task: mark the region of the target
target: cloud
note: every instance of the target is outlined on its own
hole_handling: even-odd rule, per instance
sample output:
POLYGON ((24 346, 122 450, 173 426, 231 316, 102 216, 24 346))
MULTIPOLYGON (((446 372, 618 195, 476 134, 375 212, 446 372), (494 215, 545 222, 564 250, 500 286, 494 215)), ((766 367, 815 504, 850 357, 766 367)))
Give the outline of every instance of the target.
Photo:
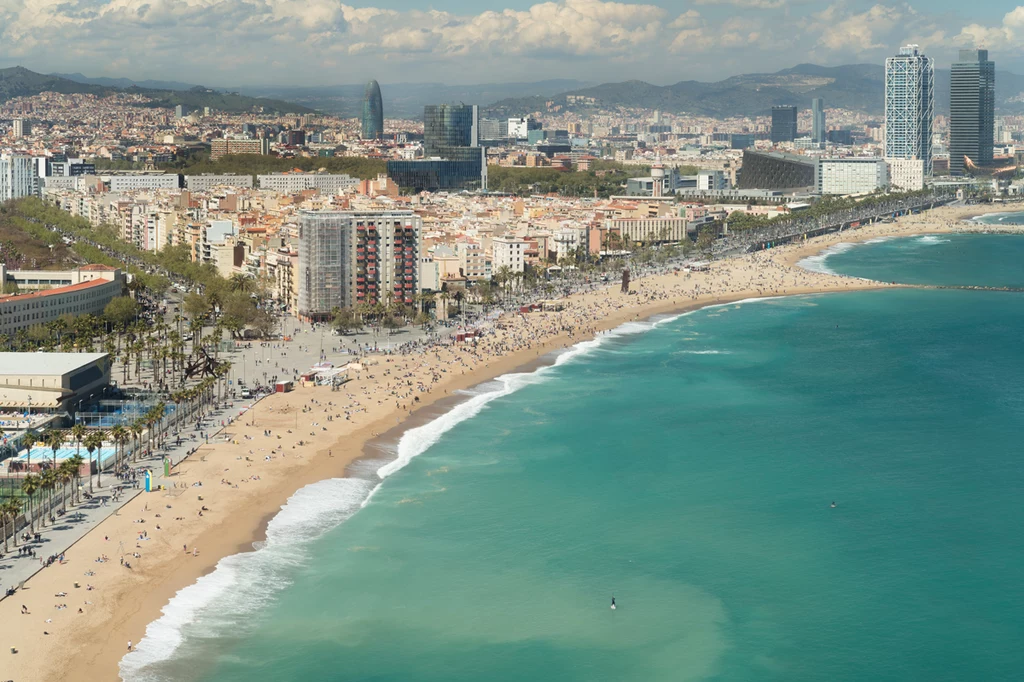
POLYGON ((730 5, 743 8, 762 9, 778 9, 788 5, 788 0, 695 0, 695 4, 700 5, 730 5))
POLYGON ((870 6, 858 0, 832 0, 832 5, 806 0, 536 0, 527 6, 488 0, 480 12, 445 11, 453 0, 433 0, 434 9, 399 10, 352 4, 363 0, 0 0, 0 67, 20 63, 38 71, 82 71, 90 74, 192 80, 212 84, 267 82, 325 85, 372 76, 378 79, 479 82, 552 76, 608 80, 640 77, 657 82, 674 82, 682 77, 715 78, 742 72, 773 70, 810 60, 829 65, 851 61, 878 61, 910 41, 937 52, 953 44, 987 46, 1021 54, 1024 41, 1024 6, 1009 12, 997 26, 952 24, 952 15, 929 16, 923 0, 873 0, 870 6), (693 70, 680 63, 676 54, 693 58, 693 70))
POLYGON ((976 23, 963 27, 959 34, 954 38, 954 43, 962 46, 996 50, 1000 49, 1018 52, 1021 48, 1021 42, 1024 38, 1024 6, 1018 6, 1004 16, 1001 25, 993 27, 987 27, 976 23))

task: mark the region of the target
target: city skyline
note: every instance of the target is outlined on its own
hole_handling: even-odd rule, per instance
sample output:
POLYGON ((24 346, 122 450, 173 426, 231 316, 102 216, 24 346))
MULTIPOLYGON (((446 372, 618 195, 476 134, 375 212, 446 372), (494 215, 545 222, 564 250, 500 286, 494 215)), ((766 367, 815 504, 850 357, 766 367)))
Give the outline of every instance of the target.
POLYGON ((372 5, 352 6, 332 0, 252 2, 248 0, 191 0, 181 3, 134 0, 94 0, 87 5, 17 1, 0 9, 0 38, 6 46, 0 67, 19 65, 41 72, 80 71, 94 77, 158 78, 190 81, 213 87, 257 85, 335 85, 342 67, 358 81, 374 78, 383 83, 422 80, 460 84, 566 78, 600 82, 639 79, 662 85, 690 79, 716 79, 753 71, 766 72, 805 62, 823 64, 878 63, 901 44, 920 44, 942 67, 955 61, 959 49, 981 48, 1000 52, 1002 64, 1010 71, 1024 72, 1024 6, 973 5, 968 17, 961 6, 950 2, 874 3, 856 0, 823 6, 794 0, 699 0, 684 4, 670 0, 625 3, 600 0, 557 0, 550 2, 491 0, 483 3, 443 0, 425 12, 406 0, 376 0, 372 5), (699 71, 679 66, 697 57, 706 58, 699 71))

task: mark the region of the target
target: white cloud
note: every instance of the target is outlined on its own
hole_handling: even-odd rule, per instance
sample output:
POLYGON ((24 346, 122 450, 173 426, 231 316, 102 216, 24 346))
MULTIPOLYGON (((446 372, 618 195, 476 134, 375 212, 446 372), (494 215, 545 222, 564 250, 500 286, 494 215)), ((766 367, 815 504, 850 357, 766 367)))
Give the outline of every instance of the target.
POLYGON ((955 43, 962 46, 996 50, 1000 49, 1017 51, 1021 50, 1021 42, 1024 38, 1024 6, 1018 6, 1004 16, 1001 25, 993 27, 987 27, 976 23, 963 27, 961 31, 954 39, 955 43))
MULTIPOLYGON (((952 25, 950 16, 933 17, 910 6, 925 0, 872 0, 873 6, 860 5, 860 0, 835 0, 828 6, 805 0, 537 0, 524 9, 489 9, 470 14, 426 9, 399 10, 349 4, 358 0, 0 0, 0 67, 20 63, 38 71, 81 71, 94 75, 171 78, 217 84, 244 82, 338 83, 358 81, 370 74, 383 79, 422 79, 466 82, 483 78, 501 80, 546 76, 612 80, 639 77, 665 83, 693 77, 708 79, 741 72, 773 70, 809 60, 832 65, 852 60, 877 62, 909 41, 936 52, 954 42, 1020 52, 1024 36, 1024 6, 1009 12, 998 25, 952 25), (692 65, 665 55, 690 55, 692 65)), ((450 0, 433 0, 434 6, 444 7, 450 0)))

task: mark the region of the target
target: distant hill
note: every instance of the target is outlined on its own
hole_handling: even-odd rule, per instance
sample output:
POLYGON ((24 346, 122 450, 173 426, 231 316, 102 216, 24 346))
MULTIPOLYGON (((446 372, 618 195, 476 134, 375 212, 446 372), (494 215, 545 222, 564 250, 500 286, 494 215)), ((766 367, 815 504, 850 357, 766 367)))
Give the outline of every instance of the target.
MULTIPOLYGON (((609 83, 547 96, 537 96, 505 99, 487 107, 488 114, 500 117, 521 115, 546 109, 546 103, 552 101, 568 110, 583 112, 596 108, 633 107, 722 118, 730 116, 756 116, 768 114, 775 105, 793 105, 808 109, 812 98, 823 97, 826 107, 843 108, 882 116, 884 104, 884 66, 875 64, 861 64, 827 67, 810 64, 801 65, 769 74, 760 73, 739 75, 715 82, 685 81, 666 86, 659 86, 640 81, 609 83), (589 97, 596 101, 594 105, 569 101, 569 96, 589 97)), ((1000 70, 997 74, 997 109, 1002 113, 1024 112, 1024 77, 1000 70)), ((936 108, 938 113, 947 113, 949 109, 949 70, 936 70, 936 108)))
POLYGON ((194 84, 188 84, 175 81, 149 80, 136 81, 126 78, 95 77, 91 78, 77 72, 72 74, 58 73, 48 74, 52 76, 62 78, 79 83, 97 85, 122 89, 132 87, 160 90, 188 90, 198 86, 194 84))
MULTIPOLYGON (((419 119, 423 116, 424 105, 452 102, 487 105, 504 99, 534 95, 547 96, 594 85, 583 81, 561 79, 527 83, 509 83, 466 85, 448 85, 437 83, 415 83, 381 84, 385 117, 419 119)), ((240 87, 239 92, 254 96, 279 98, 300 103, 318 110, 344 117, 358 117, 361 113, 365 83, 360 84, 316 87, 240 87)))
POLYGON ((123 87, 92 83, 84 83, 54 75, 40 74, 19 66, 0 70, 0 103, 16 97, 36 95, 46 91, 67 94, 82 93, 103 96, 121 92, 141 94, 153 100, 152 106, 174 107, 180 104, 192 109, 205 107, 233 113, 247 112, 259 107, 268 112, 297 113, 311 113, 313 109, 281 100, 251 97, 234 93, 227 93, 196 85, 186 90, 144 88, 135 86, 123 87))

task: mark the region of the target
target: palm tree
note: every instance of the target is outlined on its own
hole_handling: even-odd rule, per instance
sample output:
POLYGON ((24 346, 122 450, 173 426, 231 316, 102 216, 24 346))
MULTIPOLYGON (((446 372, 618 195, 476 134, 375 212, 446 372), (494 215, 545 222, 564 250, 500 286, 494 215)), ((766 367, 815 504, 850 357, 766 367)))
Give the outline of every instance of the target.
MULTIPOLYGON (((40 487, 45 493, 50 502, 48 506, 51 512, 53 507, 52 500, 56 485, 58 481, 58 477, 57 470, 53 468, 47 468, 40 474, 40 487)), ((46 521, 46 514, 44 514, 41 521, 45 527, 46 521)))
POLYGON ((61 431, 54 429, 46 431, 43 435, 43 442, 53 451, 53 457, 52 468, 57 469, 57 452, 63 445, 65 440, 64 435, 61 431))
POLYGON ((82 443, 87 434, 87 430, 83 423, 78 422, 70 430, 72 438, 76 443, 76 456, 79 456, 82 443))
POLYGON ((15 546, 17 546, 16 525, 18 516, 21 512, 22 504, 18 499, 12 497, 0 502, 0 518, 3 524, 4 548, 5 553, 9 551, 8 540, 10 536, 14 536, 15 546), (11 521, 12 531, 9 536, 7 531, 8 521, 11 521))
POLYGON ((72 474, 74 482, 74 487, 72 493, 72 504, 80 500, 80 496, 77 494, 80 487, 80 473, 81 467, 85 460, 77 452, 75 455, 68 459, 65 463, 72 474))
POLYGON ((120 469, 123 464, 124 454, 124 445, 130 437, 128 429, 122 425, 116 425, 111 431, 111 437, 117 446, 116 469, 120 469))
MULTIPOLYGON (((103 431, 96 431, 89 434, 85 440, 85 446, 90 458, 90 473, 92 468, 92 459, 93 453, 102 447, 103 439, 103 431)), ((102 462, 100 458, 97 458, 96 473, 96 485, 102 487, 101 474, 102 462)), ((92 478, 90 474, 90 490, 92 492, 92 478)))
MULTIPOLYGON (((69 499, 68 490, 69 484, 74 480, 75 476, 71 459, 65 459, 57 469, 58 479, 62 486, 63 492, 62 508, 66 511, 68 497, 69 499)), ((74 503, 73 496, 73 487, 70 494, 72 507, 74 503)))
POLYGON ((35 527, 35 516, 33 513, 34 494, 38 491, 40 484, 40 476, 29 473, 22 480, 21 488, 27 499, 29 515, 30 532, 34 533, 35 527))

